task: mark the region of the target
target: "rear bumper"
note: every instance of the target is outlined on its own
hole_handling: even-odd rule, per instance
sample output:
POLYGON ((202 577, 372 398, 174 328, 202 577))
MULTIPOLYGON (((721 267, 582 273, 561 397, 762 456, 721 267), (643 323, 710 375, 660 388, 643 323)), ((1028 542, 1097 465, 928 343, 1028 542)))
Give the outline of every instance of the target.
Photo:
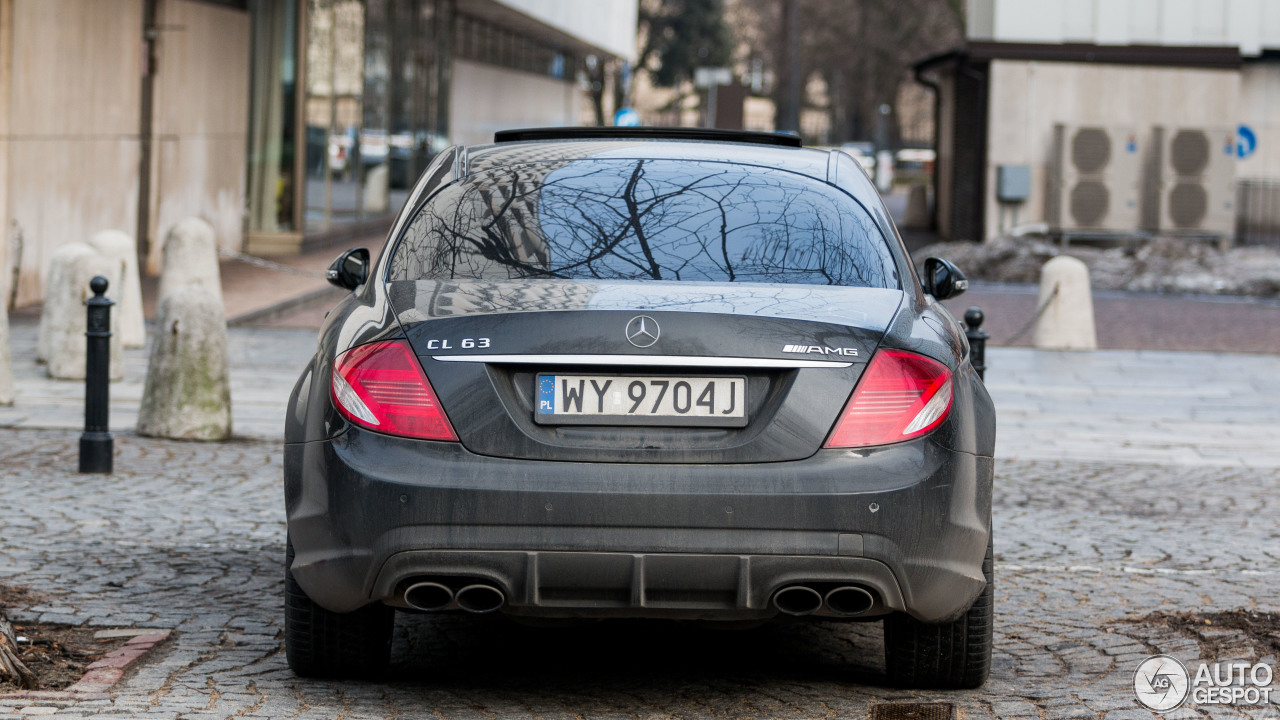
POLYGON ((983 587, 982 564, 989 536, 992 459, 944 449, 926 439, 860 451, 822 451, 801 461, 744 465, 651 465, 521 461, 473 455, 458 445, 395 438, 352 428, 333 440, 286 445, 285 484, 289 531, 295 549, 294 576, 312 599, 330 610, 346 613, 374 600, 400 606, 405 585, 425 577, 487 582, 503 590, 508 613, 554 617, 651 616, 745 619, 774 615, 769 599, 776 590, 795 583, 829 587, 852 583, 871 590, 878 600, 869 615, 898 610, 928 622, 946 621, 964 612, 983 587))

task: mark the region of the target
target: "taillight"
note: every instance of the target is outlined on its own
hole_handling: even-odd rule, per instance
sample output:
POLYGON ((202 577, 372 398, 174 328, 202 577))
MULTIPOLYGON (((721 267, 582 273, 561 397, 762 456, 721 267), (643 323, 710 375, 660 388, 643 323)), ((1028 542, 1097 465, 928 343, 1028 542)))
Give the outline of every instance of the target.
POLYGON ((331 390, 335 406, 343 416, 357 425, 387 434, 423 439, 454 441, 458 440, 435 394, 418 361, 404 340, 376 342, 352 348, 335 358, 331 390))
POLYGON ((899 442, 924 435, 938 426, 946 417, 952 405, 952 374, 942 363, 911 353, 892 350, 878 351, 864 372, 824 446, 828 448, 861 447, 899 442))

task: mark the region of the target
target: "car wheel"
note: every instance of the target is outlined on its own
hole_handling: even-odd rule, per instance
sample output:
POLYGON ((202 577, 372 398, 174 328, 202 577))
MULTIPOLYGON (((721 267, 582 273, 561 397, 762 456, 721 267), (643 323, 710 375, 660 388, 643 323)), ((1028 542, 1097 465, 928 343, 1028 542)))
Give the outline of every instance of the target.
POLYGON ((285 571, 285 645, 288 665, 298 675, 306 677, 368 677, 385 669, 389 662, 394 616, 394 609, 376 603, 349 613, 335 613, 322 608, 309 598, 293 577, 291 570, 294 554, 291 541, 287 541, 285 571))
POLYGON ((992 547, 989 541, 983 568, 986 586, 967 612, 954 622, 935 624, 923 623, 900 612, 884 620, 886 665, 891 682, 903 686, 917 688, 959 689, 980 687, 988 677, 992 655, 994 610, 994 581, 992 547))

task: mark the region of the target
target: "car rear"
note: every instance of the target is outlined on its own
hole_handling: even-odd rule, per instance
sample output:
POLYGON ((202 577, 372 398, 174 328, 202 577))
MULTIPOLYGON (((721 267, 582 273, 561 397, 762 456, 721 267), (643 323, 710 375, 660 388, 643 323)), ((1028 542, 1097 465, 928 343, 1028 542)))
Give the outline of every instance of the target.
POLYGON ((871 618, 900 612, 922 623, 955 621, 989 585, 982 563, 989 536, 991 457, 979 427, 990 422, 990 404, 968 365, 956 358, 954 332, 931 332, 894 249, 866 208, 831 183, 795 171, 677 156, 683 148, 562 149, 557 158, 500 164, 465 173, 418 208, 379 265, 375 285, 331 317, 332 357, 319 353, 291 401, 309 417, 285 451, 292 580, 326 612, 364 613, 371 606, 561 618, 655 617, 720 621, 792 616, 871 618))

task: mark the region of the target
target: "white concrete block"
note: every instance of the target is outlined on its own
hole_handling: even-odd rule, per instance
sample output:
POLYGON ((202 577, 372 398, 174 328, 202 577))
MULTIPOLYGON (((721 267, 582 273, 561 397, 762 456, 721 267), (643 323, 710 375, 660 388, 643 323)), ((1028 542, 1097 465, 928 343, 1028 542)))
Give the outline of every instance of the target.
POLYGON ((171 289, 160 301, 145 385, 138 416, 137 431, 140 435, 185 440, 225 440, 231 435, 231 399, 225 314, 221 299, 207 288, 195 282, 171 289))
MULTIPOLYGON (((92 296, 88 281, 100 274, 108 279, 109 289, 121 286, 122 265, 110 261, 85 243, 67 243, 52 255, 38 342, 38 357, 45 360, 49 376, 58 379, 84 380, 86 368, 86 337, 87 311, 83 301, 92 296)), ((113 380, 123 379, 123 354, 117 316, 113 312, 111 324, 112 332, 109 378, 113 380)))
POLYGON ((111 261, 120 263, 122 267, 122 285, 109 287, 107 297, 116 302, 112 309, 113 321, 118 315, 118 325, 121 342, 124 347, 133 348, 146 347, 145 320, 142 298, 135 240, 129 234, 116 230, 107 230, 95 234, 89 241, 89 245, 111 261))
POLYGON ((7 303, 0 299, 0 405, 12 405, 15 397, 14 392, 7 309, 7 303))
POLYGON ((908 196, 901 226, 905 228, 920 229, 927 228, 929 224, 928 191, 926 184, 922 182, 911 183, 908 192, 908 196))
POLYGON ((222 301, 219 265, 215 232, 211 225, 200 218, 190 217, 176 224, 166 236, 163 246, 163 261, 158 296, 161 301, 177 289, 188 286, 197 286, 209 290, 221 305, 222 301))
POLYGON ((363 193, 364 211, 372 213, 378 213, 387 212, 389 208, 389 175, 388 162, 384 162, 367 171, 363 193))
POLYGON ((1038 307, 1045 307, 1035 326, 1033 342, 1035 348, 1049 350, 1097 350, 1097 340, 1088 268, 1081 260, 1067 256, 1059 256, 1051 259, 1042 266, 1038 307))

